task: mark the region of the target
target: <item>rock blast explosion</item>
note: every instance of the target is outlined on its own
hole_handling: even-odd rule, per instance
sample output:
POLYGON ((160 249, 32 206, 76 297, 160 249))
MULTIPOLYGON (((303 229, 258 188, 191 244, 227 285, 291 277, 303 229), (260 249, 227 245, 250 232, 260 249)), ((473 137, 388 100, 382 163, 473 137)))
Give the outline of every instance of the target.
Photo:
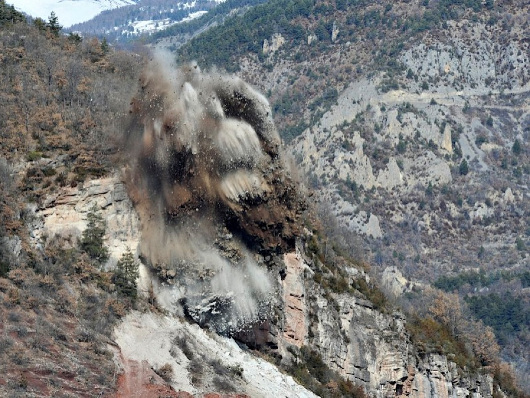
POLYGON ((131 105, 130 118, 125 132, 126 176, 129 193, 140 216, 142 232, 140 254, 143 260, 157 276, 158 299, 178 309, 181 303, 183 313, 201 325, 209 327, 223 334, 234 334, 270 317, 277 295, 277 283, 282 267, 279 255, 294 248, 299 229, 297 221, 304 208, 304 203, 293 182, 281 151, 281 141, 273 122, 270 106, 264 97, 240 79, 215 72, 204 73, 195 65, 176 68, 159 56, 149 64, 140 79, 140 88, 131 105))

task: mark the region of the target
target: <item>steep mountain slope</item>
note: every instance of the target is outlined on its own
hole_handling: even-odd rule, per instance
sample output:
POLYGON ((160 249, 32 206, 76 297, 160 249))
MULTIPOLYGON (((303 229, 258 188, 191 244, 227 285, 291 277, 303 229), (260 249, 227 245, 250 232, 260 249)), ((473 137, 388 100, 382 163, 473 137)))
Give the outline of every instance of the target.
MULTIPOLYGON (((359 233, 377 274, 390 266, 396 266, 407 278, 453 289, 438 278, 458 278, 482 273, 485 277, 469 284, 461 283, 459 291, 475 313, 496 328, 505 356, 518 364, 522 376, 528 372, 528 263, 529 101, 528 2, 422 1, 381 2, 272 1, 203 34, 179 49, 179 60, 196 59, 201 66, 214 65, 236 71, 271 96, 276 122, 297 163, 306 171, 307 184, 313 187, 323 206, 322 212, 336 215, 340 231, 351 230, 359 233), (518 320, 507 312, 497 312, 497 318, 485 317, 481 307, 504 299, 523 309, 518 320), (517 339, 505 338, 510 327, 517 339)), ((409 290, 403 283, 396 293, 409 290)))
MULTIPOLYGON (((115 52, 96 40, 60 36, 53 26, 29 26, 2 6, 0 15, 2 107, 0 177, 0 310, 3 321, 0 325, 0 394, 10 396, 130 396, 133 390, 144 396, 205 396, 213 392, 234 396, 239 393, 251 396, 389 396, 518 396, 511 375, 497 357, 498 348, 491 329, 462 315, 456 299, 439 291, 424 289, 419 308, 407 320, 382 293, 351 239, 353 235, 324 214, 319 218, 299 187, 296 170, 284 153, 267 99, 241 79, 189 65, 178 69, 162 60, 148 65, 140 76, 141 55, 115 52)), ((396 270, 394 281, 404 281, 396 270)), ((278 49, 278 35, 271 46, 278 49)))
POLYGON ((1 104, 0 141, 0 325, 0 395, 10 397, 110 395, 115 389, 115 365, 109 338, 115 321, 124 314, 128 304, 111 293, 111 274, 99 268, 87 254, 79 251, 76 239, 59 243, 49 236, 32 235, 38 228, 38 220, 32 216, 34 210, 44 205, 48 196, 65 187, 76 187, 88 179, 105 174, 109 169, 114 129, 126 108, 122 100, 130 97, 129 88, 133 84, 140 61, 139 57, 122 53, 106 53, 97 40, 81 42, 59 37, 44 27, 40 30, 26 24, 25 18, 1 1, 0 6, 0 100, 1 104))

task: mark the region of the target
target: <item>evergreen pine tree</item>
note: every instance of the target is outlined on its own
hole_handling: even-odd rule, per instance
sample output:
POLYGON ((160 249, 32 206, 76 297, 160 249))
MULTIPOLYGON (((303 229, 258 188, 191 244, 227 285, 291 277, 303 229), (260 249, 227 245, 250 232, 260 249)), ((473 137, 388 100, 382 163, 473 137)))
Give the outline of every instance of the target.
POLYGON ((137 298, 137 283, 136 281, 139 275, 139 266, 129 248, 127 250, 121 257, 116 266, 113 278, 113 281, 119 294, 134 300, 137 298))
POLYGON ((107 54, 109 50, 109 46, 110 47, 106 38, 104 37, 102 40, 101 45, 101 49, 105 55, 106 54, 107 54))
POLYGON ((0 0, 0 26, 8 23, 12 23, 23 22, 26 20, 24 15, 16 10, 13 5, 6 4, 5 0, 0 0))
POLYGON ((46 31, 47 27, 47 23, 41 18, 38 17, 34 19, 33 23, 36 28, 40 31, 46 31))
POLYGON ((54 12, 53 13, 53 10, 48 18, 48 22, 46 25, 50 31, 50 32, 56 36, 58 36, 63 27, 58 23, 58 18, 54 12))
POLYGON ((459 167, 459 171, 460 175, 467 175, 469 171, 469 167, 467 161, 464 159, 463 159, 459 167))
POLYGON ((520 155, 522 151, 522 149, 520 141, 517 139, 516 139, 512 147, 512 152, 516 155, 520 155))
POLYGON ((90 258, 102 264, 109 258, 108 250, 104 245, 104 237, 106 229, 106 224, 103 218, 99 213, 96 205, 94 204, 87 215, 87 220, 88 224, 86 229, 83 232, 80 244, 81 249, 88 254, 90 258))

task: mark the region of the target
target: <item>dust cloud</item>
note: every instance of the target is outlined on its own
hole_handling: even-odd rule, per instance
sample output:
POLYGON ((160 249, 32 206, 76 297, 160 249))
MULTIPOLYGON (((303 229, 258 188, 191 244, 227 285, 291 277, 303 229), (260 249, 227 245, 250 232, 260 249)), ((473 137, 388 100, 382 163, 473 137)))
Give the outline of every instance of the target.
POLYGON ((270 106, 264 97, 241 79, 214 71, 206 73, 193 64, 178 68, 167 61, 170 57, 158 54, 141 75, 138 94, 132 99, 130 116, 125 133, 126 177, 129 194, 140 216, 142 228, 141 255, 144 261, 172 291, 171 295, 183 305, 184 312, 200 324, 209 326, 222 333, 231 333, 259 319, 266 318, 276 296, 274 281, 279 277, 264 259, 291 249, 299 232, 297 220, 304 206, 281 153, 281 140, 273 122, 270 106))

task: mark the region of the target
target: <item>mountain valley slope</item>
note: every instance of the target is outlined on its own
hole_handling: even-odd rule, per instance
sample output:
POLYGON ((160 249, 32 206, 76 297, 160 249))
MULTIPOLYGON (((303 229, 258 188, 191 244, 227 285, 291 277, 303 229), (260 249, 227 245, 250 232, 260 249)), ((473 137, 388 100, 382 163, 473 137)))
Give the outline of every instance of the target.
MULTIPOLYGON (((352 240, 355 254, 363 246, 378 275, 389 267, 397 267, 410 281, 433 283, 451 293, 456 289, 468 303, 492 304, 504 300, 524 311, 517 320, 506 313, 484 318, 495 329, 504 347, 504 356, 519 364, 521 376, 528 372, 528 266, 528 182, 529 86, 528 3, 523 1, 506 3, 410 1, 392 2, 301 2, 275 1, 258 7, 191 41, 178 51, 178 60, 196 59, 200 65, 216 65, 236 72, 268 94, 281 133, 297 163, 304 169, 307 186, 313 187, 323 206, 322 212, 337 216, 340 230, 331 221, 330 228, 340 240, 345 230, 357 232, 363 239, 352 240), (514 330, 518 338, 512 341, 507 330, 514 330)), ((397 292, 412 297, 417 294, 403 283, 397 292)), ((474 305, 475 314, 484 312, 474 305)))
MULTIPOLYGON (((142 211, 126 174, 114 167, 127 152, 116 140, 117 131, 128 130, 120 118, 126 115, 143 59, 138 55, 114 52, 95 40, 73 41, 18 25, 2 34, 4 105, 1 175, 2 258, 0 295, 4 322, 0 346, 6 378, 0 379, 0 389, 10 396, 88 396, 95 391, 118 396, 136 369, 154 383, 145 385, 169 396, 186 396, 186 390, 202 397, 211 392, 254 396, 275 394, 259 385, 267 375, 284 394, 313 396, 278 370, 277 366, 320 396, 505 396, 519 396, 506 366, 495 357, 498 347, 491 328, 466 317, 456 295, 431 289, 424 284, 449 270, 458 271, 454 261, 443 260, 448 246, 463 246, 464 259, 478 249, 486 277, 494 274, 502 260, 490 245, 481 254, 471 236, 482 233, 489 207, 503 224, 494 231, 507 248, 501 254, 513 260, 504 271, 515 277, 502 278, 485 287, 497 291, 512 287, 518 298, 525 297, 519 272, 526 270, 526 239, 517 228, 524 223, 526 210, 527 118, 526 41, 513 39, 512 51, 501 57, 495 47, 478 55, 506 73, 493 73, 494 87, 477 73, 466 76, 473 48, 456 60, 451 48, 435 44, 432 51, 415 44, 400 54, 405 67, 382 74, 351 67, 352 80, 331 71, 336 62, 346 72, 340 53, 305 64, 309 72, 293 76, 298 66, 281 53, 291 44, 275 34, 259 44, 265 64, 251 55, 240 63, 240 72, 274 99, 275 120, 288 141, 295 160, 304 168, 317 197, 329 205, 317 214, 312 204, 300 220, 296 240, 277 252, 262 247, 250 255, 270 276, 274 290, 273 311, 250 327, 221 338, 206 321, 199 330, 196 317, 181 301, 184 263, 154 265, 139 246, 142 211), (135 301, 121 293, 116 284, 116 264, 128 247, 141 256, 139 296, 135 301), (106 220, 102 244, 110 257, 106 264, 82 248, 94 211, 106 220), (299 102, 289 107, 284 93, 290 83, 299 88, 307 83, 309 79, 306 118, 295 130, 288 128, 299 102), (414 308, 406 317, 378 288, 377 278, 388 265, 396 265, 394 283, 389 285, 388 296, 414 308), (318 85, 330 84, 314 77, 321 73, 340 84, 319 99, 318 85), (443 67, 428 81, 438 55, 443 53, 443 67), (490 191, 484 191, 483 176, 487 169, 492 174, 490 191), (452 80, 451 69, 465 75, 470 84, 452 80), (448 243, 440 224, 454 231, 448 243), (31 37, 52 51, 38 51, 31 37), (399 270, 415 283, 404 282, 399 270), (57 364, 52 357, 69 359, 57 364), (484 120, 483 108, 492 115, 484 120), (146 356, 134 356, 145 348, 146 356), (459 232, 468 231, 467 240, 459 232)), ((237 226, 237 207, 258 205, 267 200, 270 190, 253 188, 255 193, 225 199, 234 212, 225 227, 209 231, 223 259, 244 270, 242 248, 253 248, 237 226)), ((180 214, 191 217, 205 202, 193 192, 166 202, 175 207, 164 220, 178 224, 180 214)), ((144 156, 163 165, 167 157, 153 150, 149 133, 174 128, 170 118, 143 129, 144 156)), ((241 115, 231 96, 219 89, 225 108, 207 104, 208 111, 241 115)), ((330 25, 329 47, 342 49, 339 23, 330 25)), ((219 301, 206 301, 194 310, 208 315, 219 301)), ((471 27, 449 23, 458 38, 471 27)), ((183 181, 194 180, 194 167, 185 170, 183 181)), ((279 173, 265 182, 282 184, 286 181, 279 173)), ((199 278, 207 280, 214 267, 204 267, 199 278)), ((515 351, 510 360, 524 360, 524 353, 515 351)), ((274 224, 248 229, 265 231, 274 224)), ((525 33, 514 25, 514 37, 525 33)))

